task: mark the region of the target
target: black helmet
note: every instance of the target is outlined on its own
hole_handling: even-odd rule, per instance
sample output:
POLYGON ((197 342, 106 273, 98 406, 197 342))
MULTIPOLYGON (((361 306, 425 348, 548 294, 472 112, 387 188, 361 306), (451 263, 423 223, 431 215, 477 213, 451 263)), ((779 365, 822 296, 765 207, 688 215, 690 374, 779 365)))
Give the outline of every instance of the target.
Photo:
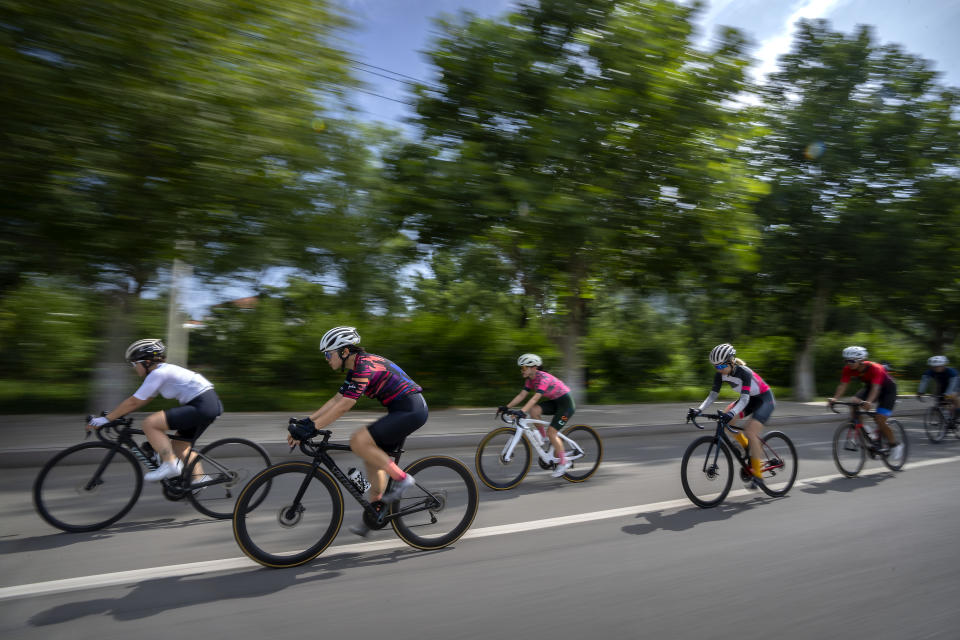
POLYGON ((166 347, 160 339, 142 339, 131 344, 127 349, 125 353, 125 359, 129 362, 149 361, 151 362, 164 360, 166 355, 166 347))

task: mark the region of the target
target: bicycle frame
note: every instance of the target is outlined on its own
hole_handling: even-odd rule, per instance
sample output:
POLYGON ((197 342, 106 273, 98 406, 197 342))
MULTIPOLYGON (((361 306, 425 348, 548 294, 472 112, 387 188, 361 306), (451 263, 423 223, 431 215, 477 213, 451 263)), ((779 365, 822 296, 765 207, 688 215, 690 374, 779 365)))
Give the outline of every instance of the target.
MULTIPOLYGON (((416 485, 428 495, 429 500, 423 500, 420 504, 407 506, 399 509, 376 508, 374 503, 369 502, 357 486, 343 471, 327 451, 351 451, 349 445, 328 442, 333 432, 328 430, 319 430, 317 435, 323 435, 323 440, 319 443, 312 442, 310 439, 299 442, 299 448, 303 453, 313 458, 311 466, 311 473, 306 475, 290 507, 291 510, 296 510, 305 493, 313 474, 322 464, 361 506, 366 513, 381 527, 398 517, 437 508, 442 503, 433 493, 424 487, 416 485)), ((389 454, 397 465, 403 451, 402 442, 389 454)), ((385 490, 389 490, 394 480, 390 479, 385 490)))
POLYGON ((842 402, 838 401, 831 404, 831 408, 835 413, 839 413, 832 405, 841 405, 853 407, 853 414, 849 421, 862 440, 867 446, 867 450, 872 459, 876 454, 884 452, 881 439, 882 433, 876 424, 876 432, 872 434, 864 427, 862 416, 876 416, 876 411, 865 411, 861 409, 859 404, 851 402, 842 402))
MULTIPOLYGON (((714 438, 714 449, 712 453, 713 461, 709 460, 710 453, 704 461, 703 471, 706 472, 709 465, 716 465, 719 457, 720 447, 716 446, 719 441, 723 441, 741 466, 741 468, 752 474, 749 462, 749 451, 747 450, 741 455, 741 447, 735 446, 733 441, 727 436, 727 431, 734 433, 742 433, 743 429, 722 422, 720 413, 715 414, 703 414, 704 418, 716 421, 716 430, 714 438)), ((761 438, 761 446, 764 464, 762 471, 766 472, 778 469, 783 467, 783 461, 775 457, 775 453, 761 438)), ((699 429, 704 430, 705 428, 695 421, 697 416, 692 415, 687 418, 699 429)))
MULTIPOLYGON (((560 460, 554 456, 554 447, 546 436, 541 435, 536 425, 542 425, 549 426, 550 422, 528 418, 518 418, 504 414, 502 417, 503 421, 515 427, 515 432, 512 438, 505 445, 501 455, 504 461, 511 461, 515 450, 521 438, 525 437, 536 452, 540 459, 546 464, 556 463, 560 460)), ((574 453, 566 458, 571 461, 581 458, 584 454, 583 450, 571 439, 558 431, 558 436, 563 442, 572 446, 574 453)))

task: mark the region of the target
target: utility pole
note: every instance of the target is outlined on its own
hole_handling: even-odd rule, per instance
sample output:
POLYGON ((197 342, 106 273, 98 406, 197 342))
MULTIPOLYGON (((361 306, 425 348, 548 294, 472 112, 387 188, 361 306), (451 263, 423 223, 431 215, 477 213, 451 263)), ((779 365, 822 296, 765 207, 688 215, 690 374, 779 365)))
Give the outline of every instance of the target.
MULTIPOLYGON (((176 257, 173 261, 169 296, 167 320, 167 361, 184 367, 188 366, 188 342, 189 338, 185 323, 186 317, 182 309, 181 301, 185 299, 185 287, 192 276, 192 265, 176 257)), ((176 247, 178 256, 189 252, 193 245, 191 241, 178 241, 176 247)))

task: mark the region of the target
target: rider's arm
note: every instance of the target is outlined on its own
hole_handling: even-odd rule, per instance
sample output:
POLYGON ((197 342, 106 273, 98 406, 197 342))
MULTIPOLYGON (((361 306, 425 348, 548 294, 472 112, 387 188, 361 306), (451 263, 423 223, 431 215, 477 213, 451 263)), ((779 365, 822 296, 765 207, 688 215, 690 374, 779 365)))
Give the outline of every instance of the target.
POLYGON ((518 404, 530 393, 526 390, 522 390, 506 405, 508 409, 518 404))
POLYGON ((529 413, 533 406, 534 406, 538 403, 542 396, 542 393, 537 392, 525 403, 522 409, 525 413, 529 413))
POLYGON ((701 404, 698 409, 701 412, 705 411, 717 398, 722 384, 722 374, 715 372, 714 381, 710 393, 707 397, 701 404))
POLYGON ((119 404, 116 408, 104 416, 111 421, 121 417, 139 409, 150 402, 151 398, 141 399, 134 396, 130 396, 119 404))
POLYGON ((839 401, 842 397, 848 384, 842 381, 838 386, 833 396, 827 400, 832 401, 839 401))
POLYGON ((930 379, 930 376, 926 373, 924 373, 921 378, 917 388, 916 393, 918 396, 923 394, 930 379))
POLYGON ((344 397, 339 392, 310 416, 319 430, 331 424, 348 411, 356 404, 356 399, 344 397))

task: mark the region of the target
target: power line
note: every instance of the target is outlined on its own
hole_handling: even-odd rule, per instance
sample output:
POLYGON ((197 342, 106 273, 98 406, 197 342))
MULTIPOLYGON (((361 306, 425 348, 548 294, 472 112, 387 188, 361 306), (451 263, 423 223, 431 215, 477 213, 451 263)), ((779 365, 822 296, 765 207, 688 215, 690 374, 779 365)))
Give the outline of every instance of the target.
MULTIPOLYGON (((398 72, 393 71, 389 69, 357 60, 347 57, 346 60, 356 65, 359 65, 401 77, 407 80, 400 80, 396 78, 386 78, 399 82, 414 83, 429 86, 436 89, 441 89, 439 86, 412 76, 398 72)), ((365 69, 358 69, 370 73, 374 73, 365 69)), ((377 75, 381 74, 373 74, 377 75)))
POLYGON ((362 89, 354 88, 353 90, 370 95, 384 99, 389 100, 410 106, 417 106, 413 103, 393 98, 386 96, 362 89))

